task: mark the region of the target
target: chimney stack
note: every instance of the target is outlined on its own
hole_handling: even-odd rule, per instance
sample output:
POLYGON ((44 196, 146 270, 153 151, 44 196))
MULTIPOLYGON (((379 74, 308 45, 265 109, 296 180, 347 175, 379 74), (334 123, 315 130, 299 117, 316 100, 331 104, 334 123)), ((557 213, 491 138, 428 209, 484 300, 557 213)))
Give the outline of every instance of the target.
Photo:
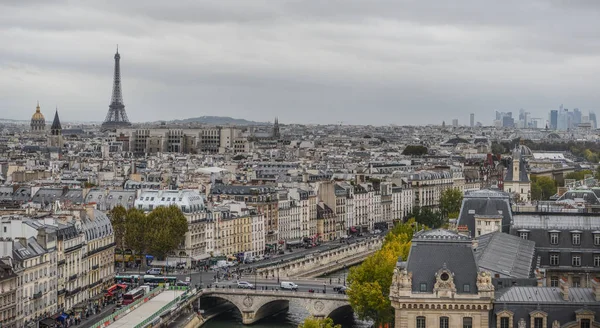
POLYGON ((600 301, 600 280, 597 279, 599 278, 593 278, 592 281, 592 292, 594 297, 597 302, 600 301))
POLYGON ((566 277, 561 277, 560 281, 559 282, 561 295, 564 301, 569 301, 569 286, 568 281, 566 277))

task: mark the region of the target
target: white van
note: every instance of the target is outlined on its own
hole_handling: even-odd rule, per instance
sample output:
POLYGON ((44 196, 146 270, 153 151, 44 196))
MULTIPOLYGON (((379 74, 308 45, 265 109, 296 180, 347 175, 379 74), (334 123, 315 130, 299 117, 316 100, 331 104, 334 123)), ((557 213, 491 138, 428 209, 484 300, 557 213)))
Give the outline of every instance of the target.
POLYGON ((287 282, 283 281, 285 282, 281 282, 280 287, 283 290, 290 290, 297 291, 298 289, 298 285, 293 282, 287 282))
POLYGON ((146 274, 151 275, 160 275, 162 271, 161 268, 152 268, 148 270, 147 270, 146 274))

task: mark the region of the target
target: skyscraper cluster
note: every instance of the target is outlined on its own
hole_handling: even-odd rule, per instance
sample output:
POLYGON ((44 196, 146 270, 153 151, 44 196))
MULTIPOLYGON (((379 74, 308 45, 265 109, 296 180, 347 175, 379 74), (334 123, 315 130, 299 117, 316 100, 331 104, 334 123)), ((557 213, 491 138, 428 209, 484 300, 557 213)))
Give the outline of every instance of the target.
POLYGON ((583 115, 579 108, 574 108, 572 111, 562 105, 561 105, 558 110, 551 110, 549 114, 549 122, 548 127, 553 130, 565 131, 576 128, 581 127, 586 127, 596 129, 597 125, 596 116, 594 112, 590 111, 587 116, 583 115))

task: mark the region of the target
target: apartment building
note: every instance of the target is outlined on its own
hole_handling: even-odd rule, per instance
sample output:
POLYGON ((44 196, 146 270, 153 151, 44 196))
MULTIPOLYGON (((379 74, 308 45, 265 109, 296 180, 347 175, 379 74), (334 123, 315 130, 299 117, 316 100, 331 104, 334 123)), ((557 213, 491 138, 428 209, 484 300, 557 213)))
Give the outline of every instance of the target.
POLYGON ((18 274, 16 297, 16 318, 15 323, 17 327, 37 327, 40 321, 57 312, 57 264, 56 231, 42 223, 29 219, 14 216, 1 218, 0 243, 0 253, 4 256, 11 256, 14 273, 18 274))
POLYGON ((2 323, 2 327, 9 328, 18 328, 17 323, 17 300, 18 278, 17 274, 13 271, 12 258, 8 257, 0 258, 0 322, 2 323))

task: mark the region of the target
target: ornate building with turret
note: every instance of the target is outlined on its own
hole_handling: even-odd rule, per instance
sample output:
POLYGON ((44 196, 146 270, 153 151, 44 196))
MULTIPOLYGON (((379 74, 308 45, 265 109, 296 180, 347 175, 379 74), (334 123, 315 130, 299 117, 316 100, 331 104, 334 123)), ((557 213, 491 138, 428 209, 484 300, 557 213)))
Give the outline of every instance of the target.
POLYGON ((41 112, 39 103, 38 101, 35 113, 32 116, 30 124, 31 131, 32 133, 41 134, 45 133, 46 129, 46 124, 44 115, 41 112))
POLYGON ((564 276, 552 287, 544 287, 542 281, 533 275, 536 268, 532 243, 515 242, 515 238, 499 231, 473 239, 466 235, 442 229, 417 232, 414 236, 407 261, 399 260, 395 268, 389 296, 394 311, 396 328, 488 328, 587 328, 600 327, 597 315, 600 311, 600 280, 590 274, 590 288, 572 287, 564 276))

